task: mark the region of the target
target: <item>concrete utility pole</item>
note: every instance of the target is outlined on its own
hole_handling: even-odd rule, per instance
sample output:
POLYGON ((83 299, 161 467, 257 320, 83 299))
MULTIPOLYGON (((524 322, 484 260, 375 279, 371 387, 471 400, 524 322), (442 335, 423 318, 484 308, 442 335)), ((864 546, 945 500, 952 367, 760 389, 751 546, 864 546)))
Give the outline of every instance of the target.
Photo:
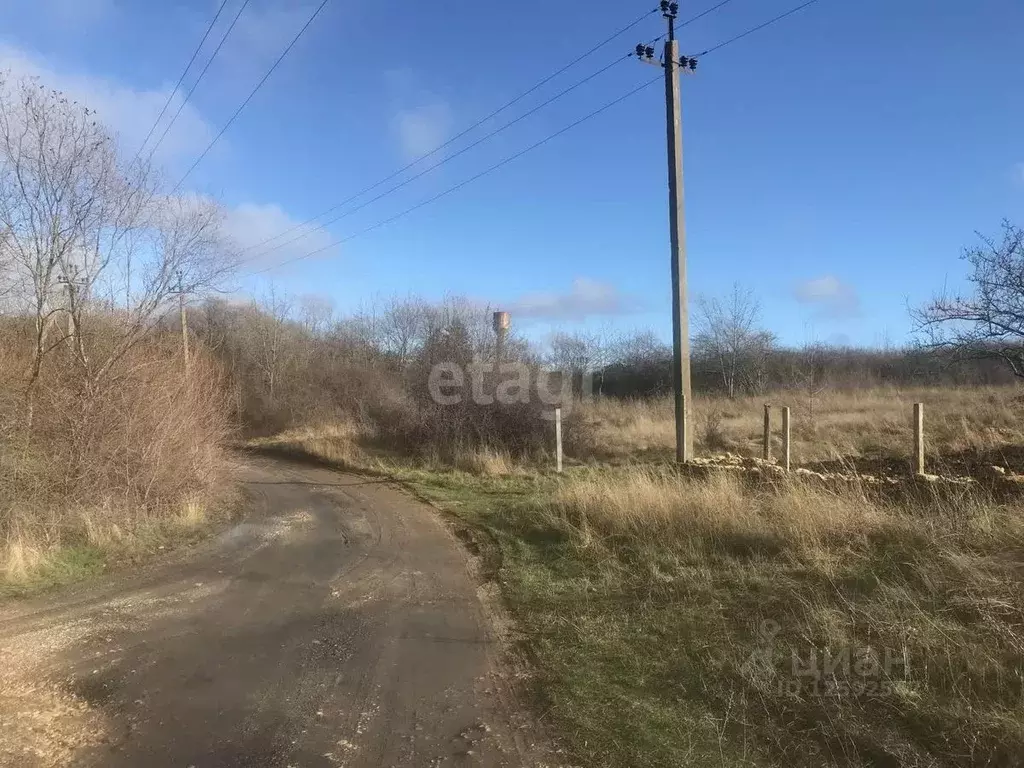
POLYGON ((669 205, 673 314, 673 339, 674 361, 673 370, 675 401, 676 457, 678 462, 691 461, 693 454, 693 439, 690 408, 692 401, 688 319, 683 177, 682 156, 681 105, 678 44, 675 38, 674 23, 678 8, 677 4, 662 2, 662 10, 668 22, 669 32, 664 51, 667 117, 669 180, 669 205))
POLYGON ((69 277, 65 273, 56 279, 58 283, 64 285, 68 299, 68 306, 67 313, 68 315, 66 337, 70 349, 74 349, 78 332, 76 315, 77 311, 77 294, 79 289, 85 286, 85 281, 74 277, 69 277))
MULTIPOLYGON (((679 463, 690 461, 693 457, 692 402, 687 292, 683 175, 682 159, 683 155, 681 120, 680 70, 695 71, 696 58, 680 57, 675 36, 675 22, 678 12, 678 3, 661 0, 661 11, 668 24, 668 33, 662 64, 665 77, 669 190, 669 206, 673 316, 673 376, 675 403, 676 458, 679 463)), ((654 50, 650 45, 639 44, 636 48, 637 57, 653 64, 654 50)))
POLYGON ((185 303, 185 295, 181 272, 178 272, 178 284, 179 312, 182 340, 184 371, 184 376, 188 379, 190 367, 190 360, 188 336, 187 313, 185 303))

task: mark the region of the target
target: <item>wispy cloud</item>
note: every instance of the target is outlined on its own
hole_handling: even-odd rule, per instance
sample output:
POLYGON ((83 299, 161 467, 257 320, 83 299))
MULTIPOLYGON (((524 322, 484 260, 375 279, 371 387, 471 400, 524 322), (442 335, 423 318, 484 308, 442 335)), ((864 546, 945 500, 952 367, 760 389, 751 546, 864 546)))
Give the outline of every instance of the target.
POLYGON ((440 147, 451 135, 454 122, 452 106, 444 99, 422 86, 416 74, 409 70, 393 70, 384 74, 391 92, 392 108, 391 127, 404 157, 411 161, 440 147))
POLYGON ((318 256, 336 255, 337 247, 331 247, 332 237, 324 230, 297 229, 264 245, 267 240, 291 229, 301 222, 275 204, 244 203, 228 210, 224 224, 225 233, 242 251, 242 260, 247 268, 262 268, 302 256, 313 251, 319 251, 318 256), (304 233, 308 233, 292 242, 288 242, 304 233))
MULTIPOLYGON (((318 5, 318 0, 307 0, 284 2, 277 0, 263 0, 259 2, 250 2, 239 17, 219 57, 223 59, 221 66, 227 69, 227 79, 232 82, 239 80, 245 83, 244 88, 251 87, 250 81, 262 75, 306 23, 318 5)), ((211 35, 211 40, 219 40, 236 15, 237 6, 225 11, 211 35)), ((292 52, 288 59, 289 64, 299 55, 302 45, 300 41, 298 50, 292 52)), ((212 41, 206 47, 212 47, 212 41)))
POLYGON ((508 304, 503 304, 516 318, 570 321, 580 321, 592 317, 620 315, 638 311, 641 303, 635 298, 622 293, 617 286, 581 277, 574 280, 568 292, 538 292, 525 295, 508 304))
POLYGON ((793 293, 795 299, 802 304, 812 307, 815 311, 815 316, 821 319, 837 320, 860 316, 860 299, 854 287, 833 275, 826 275, 802 281, 795 286, 793 293))
MULTIPOLYGON (((8 73, 14 80, 22 77, 37 77, 42 85, 57 89, 69 97, 95 110, 100 120, 119 135, 125 152, 134 153, 145 137, 168 97, 173 83, 154 90, 134 88, 114 81, 86 74, 63 71, 52 66, 40 56, 0 42, 0 72, 8 73)), ((164 163, 200 151, 212 136, 211 127, 195 108, 187 104, 159 149, 156 159, 164 163)), ((167 112, 173 116, 181 102, 182 96, 179 92, 167 112)))
POLYGON ((407 159, 412 160, 422 156, 440 147, 450 135, 452 123, 451 109, 446 102, 436 101, 418 106, 399 110, 394 117, 394 125, 403 154, 407 159))
POLYGON ((96 22, 110 14, 114 9, 114 0, 34 0, 30 3, 25 1, 24 6, 32 5, 37 12, 44 11, 47 19, 65 26, 91 24, 96 22))

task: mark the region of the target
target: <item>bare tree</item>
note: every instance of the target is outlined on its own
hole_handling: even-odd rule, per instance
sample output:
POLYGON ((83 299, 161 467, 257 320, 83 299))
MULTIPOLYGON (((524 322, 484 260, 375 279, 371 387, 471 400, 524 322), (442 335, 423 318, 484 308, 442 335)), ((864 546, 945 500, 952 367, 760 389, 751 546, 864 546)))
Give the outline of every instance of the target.
POLYGON ((65 342, 70 344, 86 390, 94 390, 116 365, 153 327, 180 292, 195 294, 216 285, 233 267, 220 238, 221 211, 212 201, 194 197, 171 197, 160 194, 155 175, 143 164, 124 165, 119 161, 115 141, 95 119, 95 112, 30 79, 13 84, 0 74, 0 244, 0 264, 8 270, 8 282, 34 321, 33 348, 24 386, 30 422, 32 392, 47 354, 65 342), (99 335, 97 324, 102 325, 103 344, 93 344, 99 335))
POLYGON ((736 284, 726 299, 699 297, 697 303, 697 334, 694 345, 695 357, 702 358, 716 368, 724 389, 730 398, 735 397, 738 389, 745 386, 756 391, 763 387, 767 361, 776 340, 772 333, 759 327, 760 305, 752 291, 736 284))
POLYGON ((948 350, 963 358, 997 358, 1005 362, 1016 376, 1024 379, 1024 230, 1004 220, 1001 241, 979 235, 983 244, 965 250, 962 256, 971 266, 971 273, 967 278, 973 289, 971 295, 942 293, 924 307, 911 311, 912 318, 927 347, 948 350))
POLYGON ((637 368, 648 368, 672 359, 672 349, 652 331, 644 330, 621 336, 616 340, 610 352, 611 359, 620 365, 637 368))
POLYGON ((557 332, 552 335, 550 342, 550 352, 547 359, 550 366, 570 376, 574 393, 578 394, 582 392, 585 376, 601 363, 601 342, 597 336, 580 332, 557 332))
POLYGON ((834 362, 838 355, 837 351, 817 342, 808 342, 801 349, 797 350, 793 358, 792 371, 792 377, 807 396, 807 413, 809 423, 813 424, 815 416, 815 399, 826 387, 828 382, 830 363, 834 362))
POLYGON ((394 296, 384 308, 380 320, 380 332, 383 349, 397 359, 400 365, 405 365, 415 353, 417 346, 424 342, 427 332, 427 322, 428 308, 422 300, 410 297, 403 299, 394 296))
POLYGON ((287 351, 284 341, 291 309, 290 300, 276 291, 272 284, 271 288, 260 303, 253 301, 252 312, 257 342, 256 353, 257 364, 261 370, 271 404, 275 401, 277 385, 283 364, 283 358, 287 351))
POLYGON ((314 337, 320 336, 329 328, 335 313, 334 301, 330 297, 314 294, 304 294, 298 299, 300 320, 303 328, 314 337))
MULTIPOLYGON (((424 306, 426 322, 424 338, 440 329, 447 328, 455 324, 461 325, 468 336, 470 346, 477 357, 482 359, 492 356, 495 347, 496 339, 492 325, 492 307, 461 296, 448 294, 438 303, 424 306)), ((507 355, 511 350, 508 339, 505 350, 507 355)))

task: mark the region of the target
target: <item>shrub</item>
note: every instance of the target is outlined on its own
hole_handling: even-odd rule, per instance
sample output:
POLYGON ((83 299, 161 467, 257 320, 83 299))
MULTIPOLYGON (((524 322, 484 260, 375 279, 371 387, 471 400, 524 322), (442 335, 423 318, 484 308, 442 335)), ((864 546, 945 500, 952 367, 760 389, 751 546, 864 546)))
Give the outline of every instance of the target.
POLYGON ((23 571, 49 551, 63 546, 102 543, 128 538, 145 528, 178 517, 192 525, 222 489, 226 465, 224 446, 230 432, 223 386, 216 366, 202 352, 193 356, 189 378, 185 379, 178 350, 172 340, 151 339, 133 348, 104 381, 87 383, 62 350, 55 350, 37 385, 29 424, 19 373, 24 370, 23 337, 7 328, 4 340, 4 375, 0 382, 0 421, 7 426, 0 434, 0 539, 5 545, 2 567, 10 573, 23 571))

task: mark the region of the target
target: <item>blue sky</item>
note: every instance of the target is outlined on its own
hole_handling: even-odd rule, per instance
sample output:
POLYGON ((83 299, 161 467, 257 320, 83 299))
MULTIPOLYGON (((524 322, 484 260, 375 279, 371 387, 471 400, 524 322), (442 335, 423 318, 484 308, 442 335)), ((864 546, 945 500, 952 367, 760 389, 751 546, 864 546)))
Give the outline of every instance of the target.
MULTIPOLYGON (((1004 216, 1024 224, 1024 62, 1018 54, 1024 7, 1018 0, 821 0, 804 11, 708 56, 684 83, 686 198, 691 294, 724 295, 736 281, 753 289, 762 303, 764 324, 790 344, 819 339, 866 344, 907 341, 907 306, 964 279, 959 253, 980 231, 995 232, 1004 216)), ((597 0, 585 5, 535 0, 496 4, 450 0, 407 4, 333 0, 184 187, 221 198, 228 209, 228 228, 242 245, 253 245, 353 195, 465 128, 657 4, 640 0, 597 0)), ((272 278, 278 291, 330 296, 342 312, 381 295, 456 293, 511 309, 518 326, 537 336, 554 327, 670 330, 663 91, 656 85, 484 178, 389 225, 296 264, 239 281, 239 290, 261 293, 272 278)), ((0 67, 35 75, 93 105, 134 153, 219 4, 213 0, 0 0, 0 67)), ((173 181, 189 167, 316 6, 311 0, 252 0, 157 155, 173 181)), ((345 238, 436 194, 542 138, 656 75, 658 71, 629 59, 496 137, 324 231, 255 259, 245 270, 260 269, 345 238)), ((665 31, 657 14, 435 158, 439 159, 665 31)), ((679 33, 684 51, 697 52, 794 6, 797 0, 735 0, 679 33)), ((231 0, 198 61, 203 63, 243 0, 231 0)), ((715 3, 682 3, 682 19, 715 3)))

